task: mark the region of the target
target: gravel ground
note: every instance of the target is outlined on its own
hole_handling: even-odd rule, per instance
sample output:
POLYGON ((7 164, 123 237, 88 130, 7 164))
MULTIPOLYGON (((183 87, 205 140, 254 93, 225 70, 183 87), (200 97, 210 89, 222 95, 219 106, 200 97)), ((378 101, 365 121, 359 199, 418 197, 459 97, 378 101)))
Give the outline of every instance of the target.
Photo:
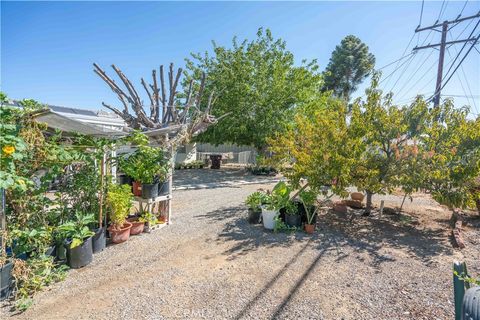
MULTIPOLYGON (((326 211, 319 217, 317 233, 311 237, 301 232, 292 234, 267 232, 259 225, 250 225, 245 221, 246 210, 242 204, 245 197, 264 184, 246 184, 240 186, 174 191, 173 224, 160 230, 134 237, 124 244, 112 246, 95 256, 92 264, 82 269, 70 271, 67 279, 36 295, 34 305, 23 314, 13 315, 13 319, 318 319, 449 319, 453 317, 451 263, 457 259, 467 259, 471 273, 480 274, 478 234, 474 230, 470 237, 477 239, 461 251, 452 248, 443 225, 448 214, 428 199, 421 199, 420 203, 437 211, 435 224, 428 227, 394 220, 391 216, 364 218, 358 217, 348 223, 348 217, 326 211)), ((0 319, 10 316, 5 306, 0 312, 0 319)), ((421 222, 424 216, 417 214, 413 219, 421 222)), ((399 201, 399 197, 389 196, 388 201, 399 201)))

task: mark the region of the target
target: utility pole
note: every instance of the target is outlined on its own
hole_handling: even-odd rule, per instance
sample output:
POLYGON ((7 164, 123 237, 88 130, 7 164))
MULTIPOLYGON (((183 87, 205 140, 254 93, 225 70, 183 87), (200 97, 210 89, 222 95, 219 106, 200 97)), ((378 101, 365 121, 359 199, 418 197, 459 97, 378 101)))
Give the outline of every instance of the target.
POLYGON ((454 20, 449 21, 447 20, 440 23, 436 22, 431 26, 420 28, 419 26, 415 31, 415 33, 427 30, 433 30, 441 33, 441 39, 440 43, 427 45, 413 48, 413 50, 419 50, 423 49, 439 47, 439 61, 438 65, 436 87, 434 97, 433 96, 434 107, 438 107, 440 103, 441 90, 442 86, 443 70, 444 60, 446 45, 453 45, 453 44, 477 41, 476 37, 452 41, 446 41, 447 35, 448 30, 449 32, 449 25, 454 24, 452 28, 461 22, 472 19, 479 18, 480 16, 480 12, 475 15, 462 18, 458 17, 454 20), (442 27, 441 31, 437 29, 438 27, 442 27))

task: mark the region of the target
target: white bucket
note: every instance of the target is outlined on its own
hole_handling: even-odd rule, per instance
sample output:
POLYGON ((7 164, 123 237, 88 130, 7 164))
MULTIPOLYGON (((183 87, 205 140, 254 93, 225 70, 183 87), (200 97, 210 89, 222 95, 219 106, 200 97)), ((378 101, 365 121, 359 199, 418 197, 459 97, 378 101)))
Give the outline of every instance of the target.
POLYGON ((262 215, 264 228, 271 230, 273 230, 275 225, 275 218, 278 214, 279 213, 275 210, 268 210, 264 208, 262 208, 262 215))

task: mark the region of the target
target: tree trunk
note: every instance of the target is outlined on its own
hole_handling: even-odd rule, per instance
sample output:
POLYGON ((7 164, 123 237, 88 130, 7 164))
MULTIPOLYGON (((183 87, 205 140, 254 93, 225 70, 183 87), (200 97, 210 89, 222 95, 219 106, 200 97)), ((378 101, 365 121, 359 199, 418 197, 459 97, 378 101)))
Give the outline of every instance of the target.
POLYGON ((478 214, 480 215, 480 199, 477 199, 475 200, 478 214))
POLYGON ((369 216, 371 212, 372 206, 372 201, 373 193, 367 190, 366 191, 366 208, 364 214, 365 216, 369 216))

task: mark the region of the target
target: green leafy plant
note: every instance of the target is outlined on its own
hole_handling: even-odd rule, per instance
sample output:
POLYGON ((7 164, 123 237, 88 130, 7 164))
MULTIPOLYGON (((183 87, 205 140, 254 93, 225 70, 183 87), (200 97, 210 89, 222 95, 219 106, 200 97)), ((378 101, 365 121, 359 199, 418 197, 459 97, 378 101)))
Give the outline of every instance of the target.
POLYGON ((67 239, 71 240, 70 248, 74 248, 82 244, 86 238, 93 236, 94 232, 89 229, 89 224, 95 223, 96 219, 94 214, 83 214, 80 212, 75 213, 75 220, 66 222, 58 227, 58 231, 63 239, 67 239))
POLYGON ((10 235, 13 241, 14 239, 13 247, 13 251, 15 255, 26 253, 36 256, 45 253, 48 247, 52 245, 52 227, 40 227, 31 229, 27 228, 15 228, 10 231, 10 235))
POLYGON ((132 206, 132 202, 133 196, 131 192, 130 186, 126 185, 120 185, 110 184, 107 195, 107 203, 111 209, 110 218, 113 228, 121 229, 124 224, 132 206))
POLYGON ((286 224, 281 218, 277 216, 277 217, 274 218, 274 231, 275 233, 282 232, 293 232, 297 231, 297 227, 293 226, 291 227, 287 225, 286 224))
POLYGON ((153 183, 156 178, 163 182, 167 180, 170 162, 165 153, 162 149, 149 146, 148 143, 148 138, 144 135, 139 133, 133 134, 132 143, 137 144, 137 150, 131 154, 126 154, 122 157, 119 158, 119 165, 121 170, 136 181, 147 184, 153 183))
POLYGON ((308 224, 312 224, 315 217, 317 213, 317 208, 315 205, 315 203, 317 199, 317 194, 315 191, 311 190, 303 190, 299 193, 299 197, 307 215, 307 222, 308 224))
POLYGON ((41 255, 26 261, 18 259, 14 260, 14 266, 12 274, 15 280, 15 301, 15 308, 20 311, 25 311, 32 303, 32 296, 45 287, 55 282, 62 281, 66 276, 67 267, 63 265, 59 266, 54 262, 54 258, 50 256, 41 255))
POLYGON ((267 203, 267 201, 268 195, 264 192, 260 191, 256 191, 247 197, 245 202, 246 204, 251 210, 256 211, 260 211, 262 205, 267 203))
POLYGON ((155 214, 152 213, 147 211, 145 211, 141 213, 138 220, 140 222, 148 223, 149 226, 153 226, 157 224, 158 224, 158 219, 155 214))
POLYGON ((279 181, 274 187, 270 193, 267 193, 267 197, 265 199, 265 205, 268 210, 279 210, 282 208, 288 207, 290 204, 290 192, 292 191, 292 187, 288 185, 283 181, 279 181))

